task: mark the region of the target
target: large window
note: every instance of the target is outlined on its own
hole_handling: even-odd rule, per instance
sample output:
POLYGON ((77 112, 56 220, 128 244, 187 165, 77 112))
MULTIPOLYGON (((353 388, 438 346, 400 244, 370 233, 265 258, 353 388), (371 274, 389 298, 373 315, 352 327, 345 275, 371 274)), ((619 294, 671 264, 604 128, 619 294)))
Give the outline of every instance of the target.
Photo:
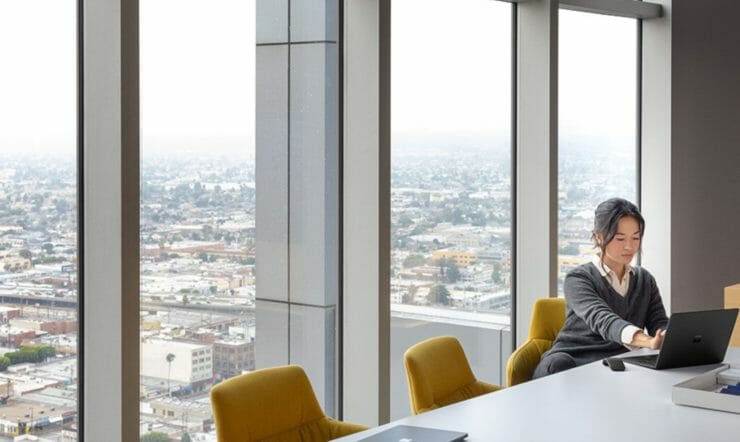
POLYGON ((76 440, 78 381, 78 308, 77 135, 76 4, 73 0, 0 1, 0 52, 3 62, 0 71, 0 439, 5 440, 23 434, 40 434, 46 440, 76 440))
POLYGON ((444 334, 455 335, 460 339, 477 374, 492 383, 502 383, 500 371, 502 352, 509 352, 510 340, 500 338, 510 324, 512 251, 511 180, 511 4, 485 0, 399 0, 392 2, 391 201, 391 419, 409 414, 408 396, 402 360, 403 353, 410 345, 429 337, 444 334))
POLYGON ((594 209, 599 202, 612 197, 621 197, 636 202, 637 174, 637 21, 633 19, 561 10, 559 28, 559 196, 558 281, 561 294, 563 279, 569 270, 592 259, 594 252, 591 236, 594 209))
POLYGON ((254 157, 255 13, 253 1, 150 0, 140 2, 141 56, 141 311, 140 434, 161 433, 179 439, 187 433, 193 441, 213 431, 209 391, 213 384, 255 368, 255 162, 254 157))

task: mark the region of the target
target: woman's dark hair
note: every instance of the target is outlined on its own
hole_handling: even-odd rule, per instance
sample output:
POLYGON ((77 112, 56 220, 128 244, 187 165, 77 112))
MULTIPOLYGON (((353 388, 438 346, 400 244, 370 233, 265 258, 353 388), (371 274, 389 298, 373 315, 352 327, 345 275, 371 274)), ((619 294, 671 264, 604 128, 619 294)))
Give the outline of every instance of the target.
POLYGON ((595 210, 594 227, 592 234, 592 238, 595 242, 595 246, 601 250, 603 256, 607 244, 612 241, 617 232, 619 220, 624 217, 632 217, 636 219, 639 225, 640 233, 640 237, 644 236, 645 222, 636 205, 622 198, 611 198, 599 204, 595 210), (597 235, 603 236, 603 240, 600 245, 597 240, 597 235))

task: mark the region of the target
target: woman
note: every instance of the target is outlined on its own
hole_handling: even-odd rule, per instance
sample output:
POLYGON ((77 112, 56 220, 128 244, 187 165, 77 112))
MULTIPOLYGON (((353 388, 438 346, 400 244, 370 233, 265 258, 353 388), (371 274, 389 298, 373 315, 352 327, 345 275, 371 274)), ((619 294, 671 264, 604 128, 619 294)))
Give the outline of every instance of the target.
POLYGON ((566 277, 564 284, 566 304, 566 320, 551 349, 544 353, 532 377, 541 377, 628 351, 630 347, 660 348, 665 334, 664 329, 668 321, 655 280, 648 271, 640 267, 633 267, 630 263, 639 250, 645 226, 644 220, 636 206, 627 200, 614 198, 603 202, 596 207, 592 239, 599 251, 592 261, 575 268, 566 277))

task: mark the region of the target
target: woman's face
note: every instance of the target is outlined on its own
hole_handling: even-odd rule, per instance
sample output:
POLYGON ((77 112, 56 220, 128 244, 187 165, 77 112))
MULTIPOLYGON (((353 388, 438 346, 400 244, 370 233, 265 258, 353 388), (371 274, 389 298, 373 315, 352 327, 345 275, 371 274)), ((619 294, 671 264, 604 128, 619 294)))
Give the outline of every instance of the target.
MULTIPOLYGON (((641 240, 640 227, 638 221, 634 218, 630 216, 625 216, 619 220, 618 225, 617 232, 612 240, 605 247, 604 261, 609 268, 616 270, 620 269, 629 264, 640 249, 641 240)), ((597 238, 599 242, 603 241, 603 236, 598 234, 597 238)))

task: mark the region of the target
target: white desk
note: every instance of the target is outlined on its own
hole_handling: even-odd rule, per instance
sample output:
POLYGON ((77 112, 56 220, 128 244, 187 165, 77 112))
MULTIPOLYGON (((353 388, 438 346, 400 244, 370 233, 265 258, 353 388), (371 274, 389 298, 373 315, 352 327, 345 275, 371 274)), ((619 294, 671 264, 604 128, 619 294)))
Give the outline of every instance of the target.
MULTIPOLYGON (((599 362, 594 363, 425 413, 409 417, 338 440, 344 442, 355 441, 393 425, 404 424, 468 432, 470 442, 515 441, 586 441, 653 442, 670 441, 705 442, 740 441, 740 415, 673 404, 671 399, 672 385, 716 367, 716 365, 656 371, 629 364, 624 372, 614 372, 599 362)), ((726 362, 740 363, 740 348, 730 348, 727 353, 726 362)))

